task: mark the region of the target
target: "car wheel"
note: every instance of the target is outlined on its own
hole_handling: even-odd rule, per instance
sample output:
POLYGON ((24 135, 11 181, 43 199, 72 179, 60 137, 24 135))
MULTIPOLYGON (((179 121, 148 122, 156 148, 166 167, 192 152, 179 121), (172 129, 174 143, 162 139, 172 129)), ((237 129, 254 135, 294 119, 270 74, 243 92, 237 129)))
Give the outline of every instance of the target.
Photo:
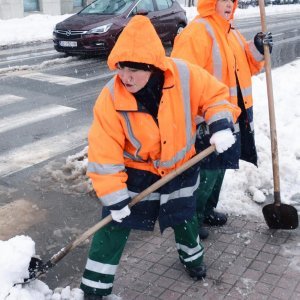
POLYGON ((184 29, 185 25, 179 24, 179 25, 177 29, 176 35, 180 34, 183 29, 184 29))
POLYGON ((179 24, 177 29, 176 34, 171 41, 172 47, 174 44, 174 42, 176 35, 180 34, 182 30, 183 30, 186 25, 184 24, 179 24))

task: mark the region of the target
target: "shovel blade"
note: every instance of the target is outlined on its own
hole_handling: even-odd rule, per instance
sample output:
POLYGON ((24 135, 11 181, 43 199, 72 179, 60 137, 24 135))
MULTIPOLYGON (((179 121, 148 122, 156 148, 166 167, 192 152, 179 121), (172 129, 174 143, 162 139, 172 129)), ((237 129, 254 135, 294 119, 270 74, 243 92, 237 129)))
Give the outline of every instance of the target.
POLYGON ((36 279, 42 275, 48 272, 49 269, 53 266, 49 260, 46 264, 40 258, 36 257, 32 257, 30 262, 28 270, 29 272, 29 277, 24 279, 24 283, 28 283, 36 279))
POLYGON ((284 204, 277 205, 273 204, 269 204, 265 206, 264 206, 262 211, 266 222, 270 229, 283 229, 288 230, 295 229, 297 228, 299 224, 298 215, 296 208, 290 205, 284 204))

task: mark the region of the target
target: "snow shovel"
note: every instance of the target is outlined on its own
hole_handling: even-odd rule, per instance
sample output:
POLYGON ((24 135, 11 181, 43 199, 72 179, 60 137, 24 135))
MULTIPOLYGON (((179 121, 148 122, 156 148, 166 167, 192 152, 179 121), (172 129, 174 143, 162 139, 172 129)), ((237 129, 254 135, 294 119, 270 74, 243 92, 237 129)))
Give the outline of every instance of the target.
MULTIPOLYGON (((25 283, 29 282, 39 277, 53 267, 64 257, 72 250, 79 245, 97 231, 113 220, 110 214, 92 227, 87 230, 76 239, 63 248, 49 259, 44 265, 41 260, 33 257, 30 263, 29 270, 29 278, 24 280, 24 284, 25 283)), ((165 184, 197 163, 210 154, 215 151, 215 147, 216 146, 212 145, 192 158, 177 169, 168 174, 147 188, 135 197, 132 200, 129 204, 130 208, 136 204, 140 201, 145 197, 165 184)))
MULTIPOLYGON (((273 179, 274 185, 274 203, 264 206, 262 210, 265 220, 270 229, 294 229, 298 227, 298 214, 296 208, 290 205, 284 204, 281 203, 280 190, 279 167, 277 140, 275 117, 273 94, 271 71, 271 60, 270 56, 269 47, 267 44, 264 44, 265 69, 266 73, 267 92, 268 98, 269 115, 270 127, 271 145, 272 157, 273 179)), ((261 18, 262 32, 266 33, 267 32, 265 11, 264 0, 259 0, 260 16, 261 18)))

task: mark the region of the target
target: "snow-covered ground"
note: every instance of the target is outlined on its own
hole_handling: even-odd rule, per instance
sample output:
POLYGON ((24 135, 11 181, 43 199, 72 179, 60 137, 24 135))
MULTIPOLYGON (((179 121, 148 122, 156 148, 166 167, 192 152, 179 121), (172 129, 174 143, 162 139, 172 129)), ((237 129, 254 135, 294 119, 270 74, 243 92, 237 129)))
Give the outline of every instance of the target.
MULTIPOLYGON (((242 215, 253 215, 257 217, 262 217, 261 210, 261 203, 265 202, 266 196, 273 193, 272 165, 268 113, 268 104, 266 90, 265 74, 263 73, 253 77, 254 111, 256 138, 259 160, 258 168, 242 162, 239 170, 230 170, 226 174, 219 207, 228 213, 242 215)), ((281 187, 282 199, 289 204, 300 200, 300 145, 297 137, 297 133, 300 127, 300 87, 299 83, 300 73, 300 59, 272 71, 278 140, 281 187)), ((26 285, 14 285, 28 276, 27 270, 30 259, 35 253, 35 244, 30 237, 22 236, 16 236, 7 241, 0 241, 0 300, 83 300, 83 295, 79 289, 70 289, 70 287, 58 288, 53 291, 44 283, 38 280, 26 285)), ((53 25, 68 16, 58 16, 32 15, 22 19, 0 20, 0 46, 11 44, 51 39, 53 25)), ((75 179, 81 177, 82 181, 86 181, 86 189, 88 192, 90 183, 83 174, 86 167, 86 159, 81 160, 75 159, 86 155, 86 148, 81 153, 67 158, 66 167, 70 169, 75 179)), ((300 5, 281 5, 266 8, 267 15, 281 12, 300 11, 300 5)), ((237 10, 236 16, 241 17, 259 15, 257 7, 252 7, 245 10, 237 10)), ((64 179, 63 173, 50 167, 48 171, 55 178, 59 177, 62 183, 64 179)), ((187 8, 188 20, 192 19, 196 13, 195 8, 187 8)), ((112 295, 106 299, 121 299, 114 295, 112 295)), ((81 179, 75 184, 82 185, 81 179)))

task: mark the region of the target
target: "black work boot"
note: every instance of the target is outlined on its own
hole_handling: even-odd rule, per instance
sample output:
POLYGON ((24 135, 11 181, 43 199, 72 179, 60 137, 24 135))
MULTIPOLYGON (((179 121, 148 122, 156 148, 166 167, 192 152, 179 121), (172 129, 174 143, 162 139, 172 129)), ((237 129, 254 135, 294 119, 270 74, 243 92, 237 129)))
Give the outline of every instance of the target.
POLYGON ((209 232, 207 228, 202 226, 199 228, 198 234, 199 232, 199 238, 202 240, 206 239, 209 235, 209 232))
POLYGON ((213 226, 222 226, 226 224, 227 220, 227 216, 223 213, 218 212, 214 211, 213 211, 207 215, 205 215, 204 220, 203 222, 208 225, 213 226))
POLYGON ((189 275, 191 277, 196 280, 200 280, 206 277, 206 267, 203 263, 197 267, 189 268, 185 266, 185 269, 189 275))
POLYGON ((84 294, 84 300, 99 300, 103 299, 103 296, 99 295, 91 294, 84 294))

